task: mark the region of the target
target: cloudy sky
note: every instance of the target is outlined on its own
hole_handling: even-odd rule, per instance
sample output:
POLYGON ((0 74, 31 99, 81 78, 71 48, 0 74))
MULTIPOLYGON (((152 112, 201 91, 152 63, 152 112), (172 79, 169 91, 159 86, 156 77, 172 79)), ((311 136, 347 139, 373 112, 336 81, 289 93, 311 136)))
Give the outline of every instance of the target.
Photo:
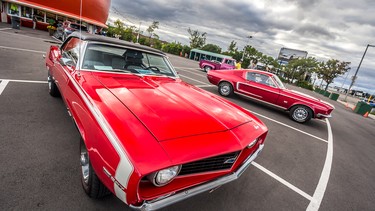
MULTIPOLYGON (((171 0, 138 0, 134 1, 112 0, 109 22, 113 21, 119 18, 127 24, 138 27, 141 21, 141 30, 147 34, 146 29, 154 20, 160 22, 159 28, 155 31, 162 40, 179 42, 189 45, 188 28, 207 33, 207 43, 217 44, 225 51, 231 41, 235 40, 240 50, 248 43, 265 54, 276 57, 282 47, 297 49, 307 51, 308 55, 323 61, 333 58, 338 60, 351 62, 351 69, 346 80, 344 87, 348 87, 368 43, 375 45, 375 1, 371 0, 260 0, 253 1, 245 0, 217 0, 213 1, 171 0), (250 40, 245 37, 250 35, 254 36, 250 40)), ((361 89, 370 93, 375 92, 375 47, 370 47, 361 66, 354 88, 361 89)), ((335 85, 341 86, 345 80, 345 76, 335 79, 335 85)))

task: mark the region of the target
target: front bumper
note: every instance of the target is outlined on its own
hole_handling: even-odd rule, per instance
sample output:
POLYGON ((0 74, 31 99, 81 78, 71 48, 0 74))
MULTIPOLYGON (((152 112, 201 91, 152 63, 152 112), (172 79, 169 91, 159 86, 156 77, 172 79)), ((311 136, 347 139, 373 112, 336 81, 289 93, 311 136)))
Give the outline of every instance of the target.
POLYGON ((141 206, 136 206, 130 205, 130 207, 137 210, 146 211, 156 210, 170 205, 186 199, 201 193, 213 190, 222 185, 238 179, 241 175, 250 165, 255 159, 264 147, 263 143, 251 156, 246 159, 237 171, 225 176, 221 177, 217 179, 200 185, 196 187, 191 188, 172 195, 168 195, 151 201, 145 201, 141 206))
POLYGON ((318 117, 316 118, 330 118, 333 116, 330 114, 327 115, 318 113, 316 116, 318 117))

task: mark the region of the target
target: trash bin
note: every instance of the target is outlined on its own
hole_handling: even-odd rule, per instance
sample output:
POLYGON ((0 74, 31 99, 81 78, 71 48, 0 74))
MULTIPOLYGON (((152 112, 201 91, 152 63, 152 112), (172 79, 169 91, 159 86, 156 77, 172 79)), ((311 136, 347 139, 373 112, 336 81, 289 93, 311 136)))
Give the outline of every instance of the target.
POLYGON ((322 94, 326 97, 329 97, 331 93, 327 91, 326 91, 322 94))
POLYGON ((16 16, 12 16, 11 20, 12 24, 12 28, 15 29, 20 29, 20 17, 16 16))
POLYGON ((354 112, 362 115, 365 115, 367 112, 370 113, 372 108, 370 105, 365 102, 359 101, 356 106, 354 110, 354 112))
POLYGON ((335 93, 330 93, 332 94, 328 97, 332 100, 337 101, 338 97, 339 99, 339 94, 335 93))

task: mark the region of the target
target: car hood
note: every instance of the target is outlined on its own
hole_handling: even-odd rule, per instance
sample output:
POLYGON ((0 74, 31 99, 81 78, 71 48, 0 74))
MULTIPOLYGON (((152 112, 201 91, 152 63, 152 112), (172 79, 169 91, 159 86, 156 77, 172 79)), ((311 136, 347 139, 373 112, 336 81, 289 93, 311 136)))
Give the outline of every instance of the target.
POLYGON ((246 123, 252 121, 251 117, 237 108, 216 96, 198 88, 183 82, 179 79, 174 79, 166 77, 127 75, 129 74, 111 74, 111 76, 100 74, 96 74, 96 78, 128 109, 135 115, 138 119, 151 133, 159 142, 179 138, 198 135, 214 133, 231 129, 246 123))

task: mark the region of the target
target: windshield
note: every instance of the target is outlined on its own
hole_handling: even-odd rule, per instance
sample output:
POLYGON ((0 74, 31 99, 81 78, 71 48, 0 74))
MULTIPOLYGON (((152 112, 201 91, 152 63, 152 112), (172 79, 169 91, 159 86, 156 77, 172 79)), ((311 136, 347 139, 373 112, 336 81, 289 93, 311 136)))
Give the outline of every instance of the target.
POLYGON ((84 58, 82 63, 83 69, 98 70, 102 71, 132 73, 146 75, 162 75, 167 76, 176 77, 175 71, 173 69, 166 57, 159 55, 146 52, 138 50, 129 49, 118 47, 110 46, 102 44, 89 44, 87 47, 84 58))
POLYGON ((285 89, 285 87, 282 82, 279 78, 278 76, 274 75, 273 76, 273 77, 279 87, 280 88, 285 89))

